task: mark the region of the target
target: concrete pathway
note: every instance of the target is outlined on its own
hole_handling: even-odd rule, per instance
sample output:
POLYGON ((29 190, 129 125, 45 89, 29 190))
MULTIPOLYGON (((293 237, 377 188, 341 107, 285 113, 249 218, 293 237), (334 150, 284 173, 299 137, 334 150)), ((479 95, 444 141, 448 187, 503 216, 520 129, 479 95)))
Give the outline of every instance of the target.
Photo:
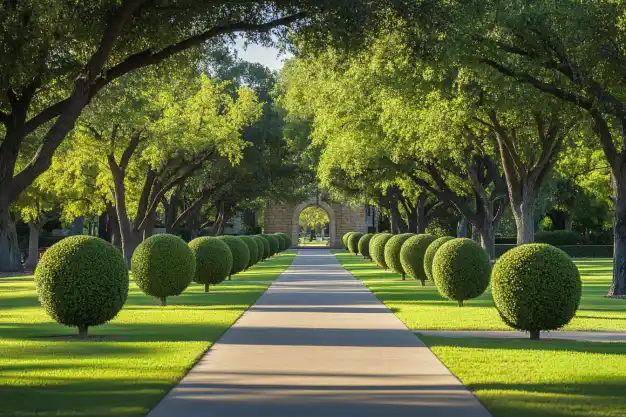
MULTIPOLYGON (((626 342, 626 332, 607 332, 575 331, 546 331, 541 333, 541 339, 551 339, 568 340, 588 342, 626 342)), ((431 331, 417 330, 413 333, 429 336, 437 336, 455 338, 482 338, 505 339, 529 339, 528 333, 519 331, 431 331)))
POLYGON ((181 382, 158 405, 148 417, 369 417, 490 417, 489 413, 476 399, 420 341, 363 284, 342 268, 328 250, 306 250, 299 253, 293 263, 269 289, 209 351, 181 382))

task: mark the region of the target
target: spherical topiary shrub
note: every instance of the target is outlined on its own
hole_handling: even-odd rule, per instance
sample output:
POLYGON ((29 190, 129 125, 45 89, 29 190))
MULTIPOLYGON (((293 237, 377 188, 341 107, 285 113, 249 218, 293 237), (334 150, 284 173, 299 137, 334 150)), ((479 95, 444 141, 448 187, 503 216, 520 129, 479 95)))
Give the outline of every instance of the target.
POLYGON ((457 238, 444 243, 436 252, 433 262, 433 280, 438 290, 442 296, 457 301, 460 307, 464 301, 478 297, 485 291, 489 284, 491 268, 488 254, 480 245, 471 239, 457 238))
POLYGON ((291 237, 286 233, 281 233, 281 235, 285 238, 286 242, 286 245, 285 250, 286 250, 291 248, 293 244, 291 237))
POLYGON ((277 253, 283 252, 286 248, 287 242, 283 235, 280 233, 276 233, 272 235, 278 240, 278 248, 277 253))
POLYGON ((277 237, 273 235, 264 234, 263 237, 264 237, 268 240, 270 247, 270 256, 273 256, 278 253, 279 247, 279 242, 277 237))
POLYGON ((271 249, 269 241, 264 235, 257 235, 257 237, 262 240, 261 241, 263 245, 263 259, 268 259, 271 255, 271 249))
POLYGON ((370 247, 369 249, 371 258, 375 263, 383 268, 387 269, 387 265, 385 261, 384 250, 385 252, 385 246, 388 240, 394 236, 390 233, 381 233, 374 236, 370 242, 370 247))
POLYGON ((365 233, 356 232, 352 232, 349 236, 347 240, 347 242, 348 250, 352 253, 356 255, 359 253, 358 247, 358 243, 360 239, 364 234, 365 233))
POLYGON ((221 236, 217 237, 225 242, 229 247, 232 253, 233 259, 233 264, 229 276, 236 274, 244 270, 248 267, 250 256, 250 252, 247 245, 243 240, 236 236, 223 235, 225 236, 221 236))
POLYGON ((355 232, 346 232, 342 237, 342 243, 344 248, 347 249, 348 249, 348 239, 351 234, 355 232))
POLYGON ((232 268, 233 260, 232 252, 227 244, 223 241, 214 237, 200 237, 190 241, 189 246, 194 254, 196 265, 194 277, 193 281, 205 285, 205 292, 209 292, 209 284, 218 284, 227 278, 232 268))
POLYGON ((431 243, 428 247, 425 253, 424 258, 424 270, 426 279, 433 281, 432 272, 433 260, 438 249, 445 243, 456 238, 449 236, 444 236, 438 238, 431 243))
MULTIPOLYGON (((263 240, 261 237, 254 235, 256 236, 251 236, 257 246, 257 257, 255 263, 257 263, 263 260, 264 258, 264 252, 265 248, 264 247, 263 240)), ((268 251, 269 249, 269 242, 268 244, 268 251)))
POLYGON ((555 330, 567 324, 574 316, 579 305, 582 287, 578 269, 565 252, 547 244, 529 244, 514 248, 505 253, 495 264, 492 275, 492 291, 495 304, 504 322, 513 328, 530 332, 531 339, 539 339, 541 330, 555 330))
POLYGON ((61 324, 78 327, 80 337, 87 337, 88 327, 103 324, 114 318, 122 308, 127 298, 129 283, 128 271, 121 252, 109 243, 99 238, 88 236, 72 236, 59 241, 47 250, 39 262, 35 272, 34 279, 39 300, 48 315, 61 324))
POLYGON ((251 238, 253 237, 243 235, 238 237, 248 246, 249 254, 249 259, 248 264, 246 269, 249 268, 254 265, 257 261, 258 251, 257 243, 251 238))
POLYGON ((400 251, 400 261, 404 272, 414 279, 420 281, 423 287, 427 278, 424 269, 424 260, 426 252, 430 244, 436 240, 435 236, 428 234, 420 234, 409 237, 403 244, 400 251))
POLYGON ((396 235, 390 238, 385 245, 384 250, 384 256, 385 262, 388 268, 397 273, 402 275, 402 279, 405 280, 405 272, 402 265, 400 258, 400 254, 402 246, 413 234, 409 233, 405 233, 396 235))
POLYGON ((364 257, 369 259, 371 258, 369 252, 369 246, 371 239, 375 235, 371 233, 367 233, 362 236, 359 240, 358 245, 358 252, 364 257))
POLYGON ((166 305, 166 297, 181 294, 192 281, 195 271, 195 261, 193 252, 181 238, 168 234, 158 234, 147 239, 137 247, 131 259, 131 268, 135 282, 145 294, 160 298, 162 306, 166 305))

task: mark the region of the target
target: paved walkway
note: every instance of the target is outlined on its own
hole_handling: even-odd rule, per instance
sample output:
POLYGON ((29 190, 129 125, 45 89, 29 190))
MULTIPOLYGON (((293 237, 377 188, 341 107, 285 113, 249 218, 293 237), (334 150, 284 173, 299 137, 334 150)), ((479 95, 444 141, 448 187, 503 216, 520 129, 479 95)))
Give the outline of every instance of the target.
POLYGON ((406 327, 359 281, 342 268, 328 250, 306 250, 299 253, 292 265, 269 289, 208 352, 175 389, 170 392, 148 416, 153 417, 179 416, 186 417, 382 417, 490 417, 488 413, 476 399, 406 327))
MULTIPOLYGON (((590 342, 626 342, 626 332, 607 332, 575 331, 541 331, 541 338, 546 339, 551 339, 568 340, 590 342)), ((506 339, 529 339, 528 333, 519 331, 431 331, 417 330, 413 333, 429 336, 437 336, 455 338, 483 338, 506 339)))

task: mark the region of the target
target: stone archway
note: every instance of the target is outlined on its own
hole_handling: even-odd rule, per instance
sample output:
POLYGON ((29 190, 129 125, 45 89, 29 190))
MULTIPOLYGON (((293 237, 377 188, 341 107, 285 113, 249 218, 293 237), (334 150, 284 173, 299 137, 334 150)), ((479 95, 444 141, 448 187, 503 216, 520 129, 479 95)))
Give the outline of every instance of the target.
POLYGON ((298 204, 292 203, 284 203, 268 202, 264 216, 264 233, 274 233, 281 232, 290 234, 292 237, 292 241, 294 248, 298 243, 297 237, 298 229, 298 222, 300 214, 304 208, 311 206, 319 206, 326 211, 329 217, 329 235, 331 248, 341 248, 341 237, 346 233, 352 231, 367 232, 366 215, 366 206, 352 206, 345 204, 329 202, 321 200, 308 200, 298 204))
POLYGON ((317 206, 323 209, 327 214, 329 218, 329 232, 330 246, 334 248, 337 241, 336 217, 333 208, 327 203, 323 201, 310 200, 299 204, 295 207, 291 224, 292 228, 291 232, 292 242, 294 242, 294 246, 297 245, 299 234, 299 217, 303 210, 308 207, 317 206))

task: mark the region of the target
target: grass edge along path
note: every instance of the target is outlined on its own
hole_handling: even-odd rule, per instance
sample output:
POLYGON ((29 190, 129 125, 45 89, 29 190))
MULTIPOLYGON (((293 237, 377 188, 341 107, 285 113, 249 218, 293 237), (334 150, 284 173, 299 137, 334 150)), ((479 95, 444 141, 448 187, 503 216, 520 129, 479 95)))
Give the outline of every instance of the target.
POLYGON ((171 390, 206 351, 270 286, 264 282, 254 283, 249 281, 273 281, 290 265, 296 254, 290 250, 257 265, 239 276, 234 276, 232 281, 211 287, 209 295, 204 293, 202 285, 193 284, 179 297, 168 297, 168 307, 160 307, 156 299, 146 296, 132 283, 126 305, 117 317, 110 323, 90 329, 91 338, 87 341, 74 340, 76 329, 57 324, 45 314, 38 302, 32 277, 0 278, 0 391, 1 415, 14 417, 45 416, 114 416, 127 417, 144 416, 171 390))
MULTIPOLYGON (((419 335, 421 339, 450 370, 467 386, 495 417, 540 417, 625 416, 626 403, 622 390, 626 385, 626 343, 601 343, 549 340, 549 333, 545 333, 542 341, 469 338, 454 338, 419 335)), ((360 280, 410 328, 462 330, 482 328, 488 330, 512 330, 502 324, 488 294, 477 300, 468 301, 466 307, 458 308, 454 302, 442 299, 433 286, 423 287, 413 281, 402 282, 398 274, 386 271, 368 261, 345 252, 335 251, 337 258, 344 267, 360 280)), ((567 330, 575 330, 577 326, 589 331, 588 325, 597 324, 610 330, 626 330, 626 316, 621 308, 626 304, 602 298, 610 281, 610 260, 576 260, 585 284, 582 309, 579 313, 579 323, 568 326, 567 330)))

